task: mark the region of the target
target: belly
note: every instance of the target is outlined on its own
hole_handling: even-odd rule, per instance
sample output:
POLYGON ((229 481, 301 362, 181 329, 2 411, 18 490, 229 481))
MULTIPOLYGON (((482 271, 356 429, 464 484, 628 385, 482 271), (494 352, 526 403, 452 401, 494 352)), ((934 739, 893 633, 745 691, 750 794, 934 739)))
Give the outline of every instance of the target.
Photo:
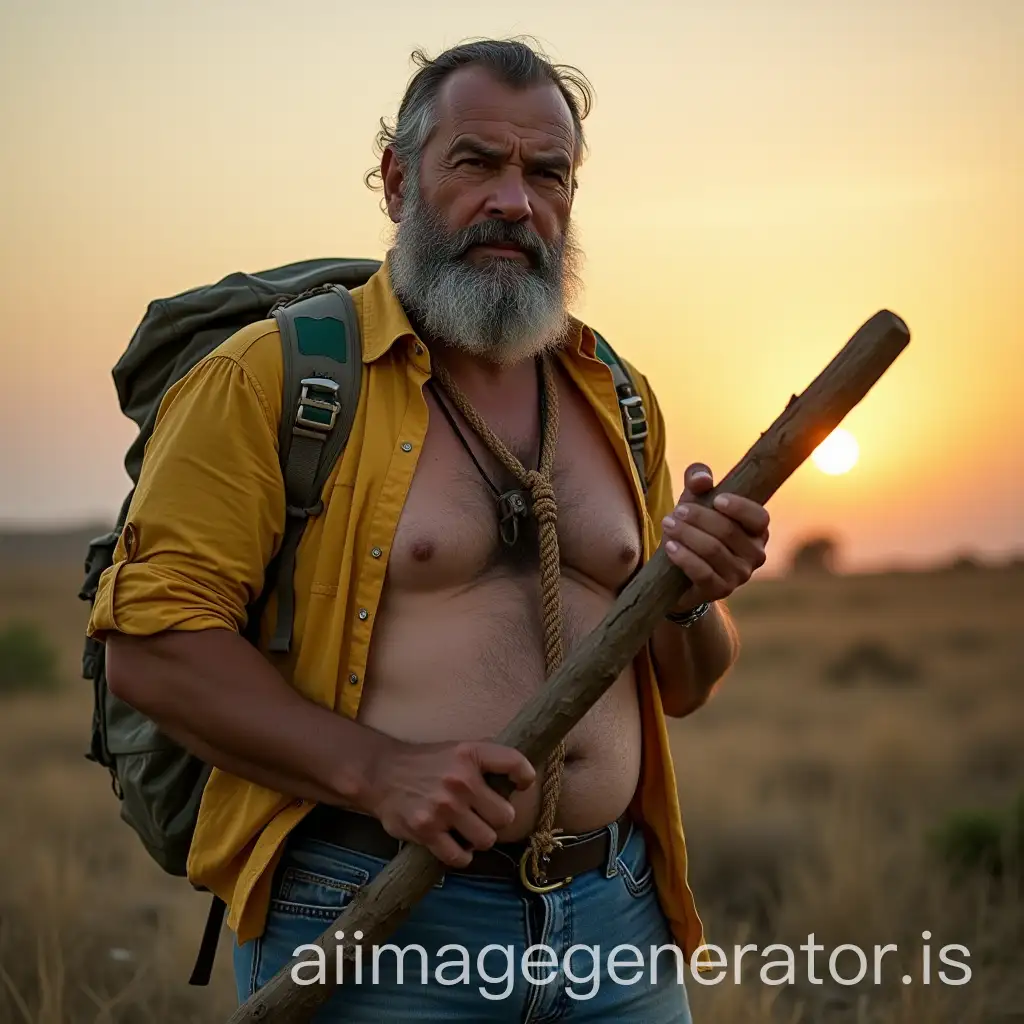
MULTIPOLYGON (((421 593, 401 591, 386 595, 377 618, 359 722, 406 742, 432 742, 495 738, 525 703, 546 682, 539 584, 529 576, 495 576, 471 587, 421 593)), ((557 824, 572 834, 601 826, 621 815, 634 794, 640 767, 640 724, 633 672, 628 669, 572 730, 566 740, 566 757, 557 824)), ((563 575, 563 651, 567 652, 603 618, 613 598, 563 575)), ((535 786, 511 799, 518 812, 515 823, 499 837, 503 840, 520 838, 531 833, 539 808, 542 771, 535 786)))

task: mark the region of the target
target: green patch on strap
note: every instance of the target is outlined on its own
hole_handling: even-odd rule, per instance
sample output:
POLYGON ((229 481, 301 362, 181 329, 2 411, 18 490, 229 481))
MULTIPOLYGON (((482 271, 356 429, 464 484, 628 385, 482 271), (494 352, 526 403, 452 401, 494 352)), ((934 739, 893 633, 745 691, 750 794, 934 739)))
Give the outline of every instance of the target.
POLYGON ((331 412, 328 410, 300 405, 300 415, 307 420, 325 425, 330 424, 331 418, 331 412))
POLYGON ((302 355, 312 357, 326 357, 345 364, 348 359, 348 349, 346 327, 341 320, 328 317, 323 318, 297 317, 294 321, 299 351, 302 355))

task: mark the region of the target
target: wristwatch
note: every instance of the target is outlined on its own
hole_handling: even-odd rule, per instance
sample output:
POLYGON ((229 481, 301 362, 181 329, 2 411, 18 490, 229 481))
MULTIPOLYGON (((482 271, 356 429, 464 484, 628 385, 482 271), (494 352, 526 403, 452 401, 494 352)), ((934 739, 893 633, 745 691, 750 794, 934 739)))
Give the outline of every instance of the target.
POLYGON ((668 612, 665 617, 674 624, 687 628, 691 626, 702 618, 710 610, 711 602, 705 601, 689 611, 680 613, 672 612, 668 612))

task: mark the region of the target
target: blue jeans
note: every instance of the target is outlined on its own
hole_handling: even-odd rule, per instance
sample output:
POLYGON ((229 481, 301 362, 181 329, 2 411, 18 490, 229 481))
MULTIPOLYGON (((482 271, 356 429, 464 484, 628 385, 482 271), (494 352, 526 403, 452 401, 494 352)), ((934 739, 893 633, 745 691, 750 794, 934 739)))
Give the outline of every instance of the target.
MULTIPOLYGON (((642 832, 634 827, 622 851, 602 869, 592 870, 552 893, 534 894, 510 880, 447 874, 415 907, 381 948, 363 947, 356 963, 347 962, 342 982, 313 1018, 314 1024, 378 1024, 382 1022, 494 1021, 522 1023, 611 1021, 650 1024, 692 1024, 684 981, 688 965, 672 938, 656 896, 642 832), (652 947, 667 947, 652 956, 652 947), (361 959, 361 981, 356 973, 361 959)), ((298 946, 315 941, 352 900, 354 894, 384 868, 386 861, 305 837, 288 844, 275 875, 264 934, 234 949, 234 966, 239 1001, 244 1001, 296 955, 298 946)), ((298 975, 300 981, 316 976, 309 966, 298 975)))

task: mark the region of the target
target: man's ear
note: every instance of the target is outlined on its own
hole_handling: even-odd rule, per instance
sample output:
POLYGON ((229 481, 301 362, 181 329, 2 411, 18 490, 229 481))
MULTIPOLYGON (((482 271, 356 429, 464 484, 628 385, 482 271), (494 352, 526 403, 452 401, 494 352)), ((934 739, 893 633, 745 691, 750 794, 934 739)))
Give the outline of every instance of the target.
POLYGON ((393 222, 398 223, 401 218, 404 195, 405 175, 393 150, 389 145, 383 152, 381 162, 381 179, 383 184, 385 201, 387 212, 393 222))

